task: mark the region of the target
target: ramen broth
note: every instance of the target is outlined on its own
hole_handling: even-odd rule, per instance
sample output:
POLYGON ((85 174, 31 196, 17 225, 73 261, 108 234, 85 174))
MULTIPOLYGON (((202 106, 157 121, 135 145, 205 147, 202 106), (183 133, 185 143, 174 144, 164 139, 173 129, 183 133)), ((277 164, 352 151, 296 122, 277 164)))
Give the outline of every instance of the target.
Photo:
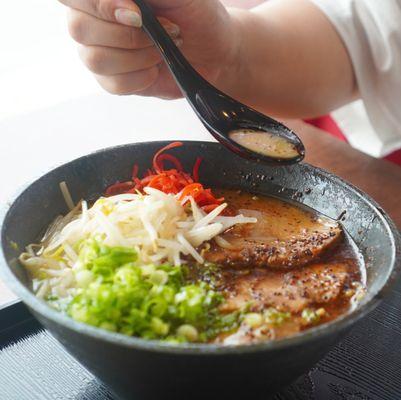
MULTIPOLYGON (((280 267, 263 267, 250 264, 245 267, 243 263, 227 265, 218 269, 218 286, 228 301, 222 307, 226 312, 242 307, 248 303, 249 311, 254 319, 254 328, 243 324, 236 332, 220 335, 215 341, 230 344, 236 344, 275 339, 289 336, 310 328, 333 320, 351 310, 358 299, 363 296, 366 279, 365 267, 357 247, 347 232, 343 230, 341 237, 325 249, 317 256, 305 265, 295 268, 284 265, 280 267), (271 316, 267 323, 261 321, 266 314, 271 316)), ((238 249, 226 251, 237 251, 240 246, 239 234, 245 235, 250 241, 283 243, 288 240, 314 234, 312 221, 323 221, 327 218, 308 209, 271 197, 263 197, 236 191, 225 190, 218 193, 225 197, 233 211, 258 216, 258 224, 254 227, 233 228, 224 234, 223 238, 238 249)), ((214 244, 209 251, 212 255, 217 248, 214 244)))
POLYGON ((282 137, 268 132, 245 129, 232 131, 229 135, 231 139, 243 147, 247 149, 262 155, 274 158, 283 159, 291 159, 300 156, 299 152, 294 144, 282 137))

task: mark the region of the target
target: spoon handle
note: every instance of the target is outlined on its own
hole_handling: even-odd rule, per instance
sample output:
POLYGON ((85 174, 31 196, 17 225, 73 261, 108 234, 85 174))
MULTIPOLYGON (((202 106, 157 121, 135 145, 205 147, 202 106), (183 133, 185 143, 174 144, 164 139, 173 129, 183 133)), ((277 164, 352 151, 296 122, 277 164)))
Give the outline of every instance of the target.
POLYGON ((158 48, 172 73, 178 85, 185 96, 193 99, 198 89, 203 85, 208 85, 208 82, 202 78, 186 59, 159 22, 150 6, 148 5, 146 0, 135 0, 135 2, 140 9, 142 14, 143 28, 158 48))

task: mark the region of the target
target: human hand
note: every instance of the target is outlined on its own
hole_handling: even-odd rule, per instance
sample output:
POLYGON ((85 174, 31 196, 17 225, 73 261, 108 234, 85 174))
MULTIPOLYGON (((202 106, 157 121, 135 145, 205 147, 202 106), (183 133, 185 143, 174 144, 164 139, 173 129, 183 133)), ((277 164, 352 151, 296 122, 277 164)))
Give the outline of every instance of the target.
MULTIPOLYGON (((91 70, 102 87, 111 93, 120 94, 133 94, 171 98, 176 98, 182 96, 159 53, 144 31, 140 29, 142 23, 139 8, 131 0, 59 0, 69 7, 68 25, 71 36, 80 44, 79 53, 86 66, 91 70)), ((190 62, 204 77, 219 87, 224 89, 224 81, 236 65, 235 61, 239 46, 236 31, 231 16, 218 0, 148 0, 162 24, 190 62)))

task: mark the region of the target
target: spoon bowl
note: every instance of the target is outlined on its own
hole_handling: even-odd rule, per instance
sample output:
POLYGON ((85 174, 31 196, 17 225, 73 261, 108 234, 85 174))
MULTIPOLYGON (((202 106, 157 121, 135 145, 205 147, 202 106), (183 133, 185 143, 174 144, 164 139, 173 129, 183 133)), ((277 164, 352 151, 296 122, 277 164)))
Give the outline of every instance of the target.
POLYGON ((208 131, 221 143, 229 149, 242 157, 273 165, 284 165, 298 163, 304 158, 305 150, 303 143, 293 131, 281 123, 237 101, 219 90, 208 82, 191 66, 164 29, 145 0, 134 0, 142 12, 143 27, 160 51, 184 96, 208 131))

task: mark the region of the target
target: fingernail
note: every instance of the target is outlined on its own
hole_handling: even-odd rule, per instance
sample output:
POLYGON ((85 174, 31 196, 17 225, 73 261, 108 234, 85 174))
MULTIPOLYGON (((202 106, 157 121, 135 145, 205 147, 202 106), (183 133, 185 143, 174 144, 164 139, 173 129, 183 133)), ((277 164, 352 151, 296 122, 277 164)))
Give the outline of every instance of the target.
POLYGON ((183 44, 183 39, 179 38, 173 40, 175 44, 177 47, 181 47, 183 44))
POLYGON ((165 26, 164 27, 167 32, 172 38, 176 38, 178 37, 180 33, 180 27, 174 24, 170 24, 165 26))
POLYGON ((115 17, 118 22, 122 24, 134 27, 140 28, 142 25, 142 20, 140 15, 136 12, 132 10, 126 9, 116 9, 115 12, 115 17))

